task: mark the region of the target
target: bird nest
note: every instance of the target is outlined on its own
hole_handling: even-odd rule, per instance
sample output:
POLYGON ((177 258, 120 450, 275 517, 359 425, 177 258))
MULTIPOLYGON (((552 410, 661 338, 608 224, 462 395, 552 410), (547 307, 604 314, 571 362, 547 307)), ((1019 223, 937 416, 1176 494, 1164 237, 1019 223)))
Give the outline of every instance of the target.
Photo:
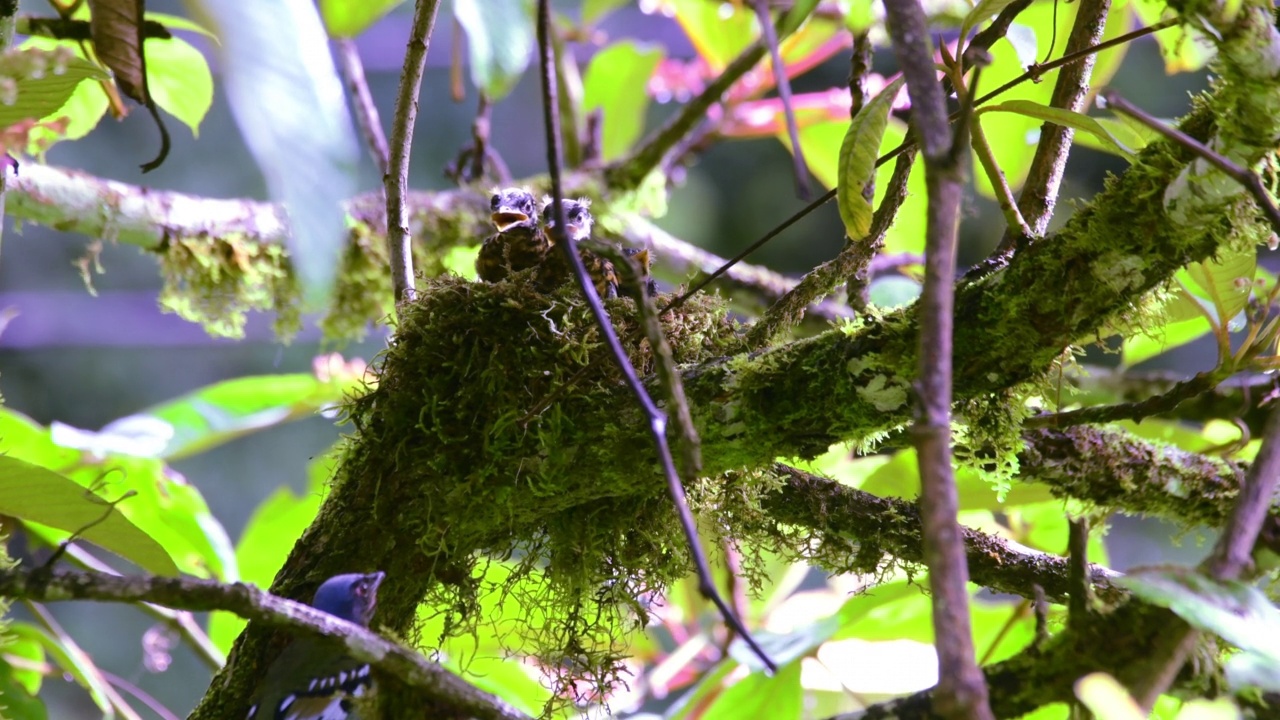
MULTIPOLYGON (((543 295, 518 272, 510 281, 477 284, 449 275, 420 283, 418 299, 403 310, 394 339, 377 368, 377 387, 347 408, 360 433, 348 449, 346 464, 376 464, 381 493, 394 494, 398 537, 413 533, 423 554, 456 569, 455 581, 428 588, 425 605, 438 610, 443 635, 494 631, 505 648, 537 655, 558 682, 559 698, 595 696, 616 682, 630 633, 647 620, 641 599, 689 572, 688 553, 651 444, 644 440, 647 421, 628 392, 583 298, 572 285, 543 295)), ((740 350, 737 329, 721 300, 700 295, 662 320, 677 364, 698 363, 740 350)), ((655 364, 647 342, 639 339, 631 299, 605 302, 633 365, 645 377, 655 364)), ((694 510, 717 503, 709 482, 688 489, 694 510)))

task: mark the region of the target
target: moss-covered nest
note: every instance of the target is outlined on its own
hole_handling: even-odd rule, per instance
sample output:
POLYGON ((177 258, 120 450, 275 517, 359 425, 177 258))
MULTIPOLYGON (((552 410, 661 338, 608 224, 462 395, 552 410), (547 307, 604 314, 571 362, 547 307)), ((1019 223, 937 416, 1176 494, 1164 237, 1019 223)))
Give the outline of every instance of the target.
MULTIPOLYGON (((692 565, 651 446, 598 449, 609 456, 633 458, 634 462, 611 462, 609 472, 584 475, 574 469, 597 448, 574 445, 580 423, 591 422, 594 434, 633 438, 646 421, 636 405, 625 401, 626 389, 584 301, 573 286, 542 295, 520 277, 492 285, 446 276, 420 282, 418 300, 404 310, 394 340, 377 367, 377 387, 347 408, 359 434, 350 444, 338 481, 376 468, 380 492, 398 496, 389 505, 402 515, 391 522, 402 538, 411 533, 424 557, 449 564, 464 581, 428 588, 425 603, 446 613, 446 632, 456 634, 497 619, 480 617, 481 598, 494 591, 520 603, 522 621, 499 628, 509 648, 539 655, 566 691, 570 680, 586 680, 592 694, 611 685, 620 670, 628 633, 646 620, 638 598, 686 574, 692 565), (490 558, 511 560, 516 571, 484 575, 490 558), (554 391, 558 400, 531 415, 554 391)), ((672 313, 663 323, 678 364, 696 363, 738 351, 737 330, 719 299, 699 297, 672 313)), ((650 374, 654 360, 645 341, 638 341, 632 300, 605 301, 616 328, 641 376, 650 374)), ((687 488, 695 511, 716 502, 710 482, 687 488)))

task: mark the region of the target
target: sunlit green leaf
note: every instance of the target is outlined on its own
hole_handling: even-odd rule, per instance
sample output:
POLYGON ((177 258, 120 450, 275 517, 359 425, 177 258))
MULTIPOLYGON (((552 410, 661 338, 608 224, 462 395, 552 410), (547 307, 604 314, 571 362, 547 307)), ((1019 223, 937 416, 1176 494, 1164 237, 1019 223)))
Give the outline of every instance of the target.
POLYGON ((584 0, 582 8, 582 19, 584 24, 591 25, 602 19, 606 15, 627 4, 629 0, 584 0))
MULTIPOLYGON (((219 40, 214 32, 200 24, 186 17, 164 13, 146 12, 146 19, 161 23, 167 29, 171 31, 175 30, 193 32, 211 40, 216 44, 219 40)), ((150 61, 150 55, 147 60, 150 61)))
POLYGON ((1154 130, 1125 116, 1117 117, 1098 117, 1093 119, 1108 133, 1111 139, 1104 141, 1091 133, 1083 133, 1075 135, 1074 141, 1077 145, 1112 154, 1130 161, 1134 155, 1161 136, 1154 130), (1116 143, 1130 151, 1126 152, 1117 150, 1116 143))
POLYGON ((639 44, 628 39, 608 46, 595 55, 588 66, 584 82, 584 109, 588 111, 600 108, 603 114, 602 141, 602 154, 605 161, 621 157, 642 134, 650 96, 644 89, 663 55, 663 51, 659 46, 639 44))
MULTIPOLYGON (((1047 501, 1054 498, 1048 488, 1040 483, 1022 482, 1016 483, 1006 494, 1002 503, 998 492, 982 474, 969 467, 958 467, 955 472, 961 510, 1002 510, 1006 505, 1015 506, 1047 501)), ((920 494, 920 482, 915 450, 910 449, 897 452, 891 461, 883 465, 870 475, 860 488, 865 491, 883 497, 896 497, 913 501, 920 494)))
POLYGON ((109 698, 109 687, 90 656, 86 653, 69 637, 57 637, 34 625, 22 622, 12 624, 10 632, 18 637, 39 643, 52 661, 86 690, 96 706, 102 711, 105 717, 115 717, 109 698))
MULTIPOLYGON (((113 500, 132 490, 136 495, 116 507, 127 519, 160 544, 183 573, 229 580, 236 580, 235 558, 228 539, 220 523, 213 517, 198 490, 158 460, 111 453, 100 455, 55 443, 55 431, 59 438, 66 433, 56 427, 47 429, 10 410, 0 408, 0 451, 13 458, 46 468, 56 468, 82 488, 92 487, 99 494, 113 500)), ((70 532, 33 523, 29 526, 35 534, 51 543, 63 541, 70 532)))
POLYGON ((1110 675, 1098 672, 1087 675, 1078 680, 1075 687, 1076 695, 1092 714, 1100 720, 1143 720, 1146 716, 1138 704, 1123 686, 1110 675))
POLYGON ((1011 4, 1015 0, 981 0, 967 13, 962 22, 959 37, 967 42, 970 31, 982 23, 998 15, 1007 5, 1011 4))
MULTIPOLYGON (((286 487, 279 488, 258 506, 250 517, 236 547, 236 556, 241 581, 263 588, 269 587, 295 544, 307 527, 313 522, 326 495, 337 461, 336 451, 332 449, 308 465, 308 484, 306 492, 299 496, 286 487)), ((210 615, 208 631, 211 641, 224 652, 228 652, 234 640, 247 623, 241 617, 227 612, 216 612, 210 615)))
POLYGON ((7 720, 46 720, 48 714, 43 701, 18 680, 17 675, 23 671, 9 664, 0 655, 0 715, 7 720))
MULTIPOLYGON (((1173 74, 1198 71, 1205 67, 1216 54, 1216 47, 1212 40, 1190 24, 1181 24, 1154 34, 1164 59, 1166 73, 1173 74)), ((1173 17, 1173 12, 1166 4, 1143 2, 1139 1, 1130 3, 1130 9, 1144 25, 1153 25, 1163 20, 1166 14, 1173 17)))
POLYGON ((1195 627, 1219 636, 1242 651, 1257 654, 1280 668, 1280 612, 1260 589, 1247 583, 1238 581, 1215 580, 1195 570, 1184 568, 1143 569, 1118 578, 1116 582, 1147 602, 1167 608, 1195 627))
POLYGON ((124 515, 110 504, 116 498, 106 499, 54 471, 8 456, 0 456, 0 513, 43 524, 73 533, 121 556, 154 573, 173 576, 178 574, 172 559, 156 541, 130 522, 124 515))
POLYGON ((508 95, 528 65, 534 48, 534 29, 529 7, 523 0, 454 0, 454 16, 466 33, 472 81, 490 99, 496 100, 508 95))
POLYGON ((701 58, 706 61, 711 72, 719 72, 751 44, 760 33, 755 13, 745 4, 710 2, 706 0, 672 0, 670 4, 675 10, 675 16, 701 58))
POLYGON ((1244 309, 1252 292, 1254 275, 1257 264, 1256 249, 1251 247, 1245 250, 1222 250, 1217 257, 1207 261, 1189 264, 1178 272, 1177 279, 1194 294, 1210 302, 1216 311, 1219 323, 1225 323, 1233 318, 1244 309))
POLYGON ((99 80, 109 77, 108 73, 89 61, 74 55, 60 62, 53 58, 49 52, 57 45, 42 43, 27 43, 15 52, 0 56, 0 74, 13 80, 16 86, 11 103, 0 102, 0 128, 7 127, 24 120, 44 118, 61 109, 83 80, 99 80))
POLYGON ((837 205, 848 237, 855 241, 863 239, 870 231, 873 209, 868 185, 874 177, 877 157, 887 129, 890 112, 894 101, 905 80, 900 76, 864 105, 851 122, 840 147, 837 193, 837 205))
POLYGON ((1025 100, 1011 100, 1000 104, 984 106, 976 112, 985 119, 991 113, 1013 113, 1071 128, 1094 136, 1099 142, 1110 145, 1113 153, 1123 156, 1132 161, 1133 149, 1125 147, 1102 125, 1095 119, 1086 115, 1025 100))
POLYGON ((1133 334, 1124 338, 1121 351, 1122 367, 1131 367, 1162 353, 1193 341, 1209 333, 1211 329, 1209 322, 1206 318, 1200 317, 1183 321, 1170 323, 1140 334, 1133 334))
POLYGON ((45 662, 45 655, 42 644, 31 637, 6 636, 0 655, 4 656, 5 664, 11 665, 11 678, 28 694, 34 696, 39 693, 44 676, 37 668, 45 662), (24 667, 21 662, 25 662, 28 666, 24 667))
POLYGON ((361 34, 392 9, 401 4, 405 0, 318 0, 325 25, 330 35, 342 38, 350 38, 361 34))
POLYGON ((800 663, 796 661, 780 666, 777 673, 771 676, 761 672, 752 673, 725 690, 700 716, 703 720, 735 720, 739 718, 800 718, 803 704, 803 690, 800 684, 801 670, 800 663))
POLYGON ((213 101, 213 78, 204 55, 187 41, 176 37, 170 39, 147 39, 145 45, 147 62, 148 88, 157 106, 181 120, 197 137, 200 123, 208 113, 213 101))
POLYGON ((336 375, 328 380, 319 380, 315 375, 299 373, 238 378, 208 386, 114 422, 103 429, 106 434, 126 420, 141 426, 145 420, 166 432, 161 445, 150 455, 171 460, 202 452, 244 435, 272 426, 313 416, 319 411, 340 402, 345 394, 359 388, 359 378, 352 375, 336 375))
POLYGON ((779 18, 776 30, 778 36, 788 36, 795 32, 805 20, 807 20, 819 4, 819 0, 798 0, 779 18))

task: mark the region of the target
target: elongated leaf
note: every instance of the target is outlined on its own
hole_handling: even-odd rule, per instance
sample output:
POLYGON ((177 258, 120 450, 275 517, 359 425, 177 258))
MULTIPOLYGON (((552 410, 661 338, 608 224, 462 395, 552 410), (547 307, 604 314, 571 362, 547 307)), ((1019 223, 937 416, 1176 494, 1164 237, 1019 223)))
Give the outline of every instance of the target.
POLYGON ((90 656, 69 638, 59 638, 32 624, 22 622, 14 623, 10 629, 13 634, 22 639, 27 639, 39 643, 54 662, 88 692, 94 703, 103 713, 104 718, 115 716, 109 698, 109 688, 90 656))
POLYGON ((291 232, 285 243, 302 288, 305 308, 322 306, 331 292, 346 240, 344 201, 356 192, 356 174, 360 151, 339 77, 328 49, 328 39, 313 0, 275 0, 271 2, 243 2, 239 0, 204 0, 198 4, 222 42, 216 49, 227 96, 238 126, 265 179, 271 200, 281 202, 289 213, 291 232))
POLYGON ((623 155, 643 133, 645 116, 649 102, 649 94, 643 90, 663 56, 661 47, 643 45, 630 41, 622 41, 608 46, 593 57, 586 73, 584 84, 584 108, 588 111, 601 107, 603 114, 602 156, 606 161, 623 155))
POLYGON ((1131 161, 1133 160, 1133 150, 1126 147, 1102 125, 1095 119, 1083 114, 1049 106, 1034 101, 1022 100, 1011 100, 997 105, 981 107, 975 114, 983 115, 990 113, 1006 112, 1017 114, 1071 128, 1094 136, 1099 142, 1110 147, 1111 151, 1131 161))
POLYGON ((960 36, 961 40, 967 40, 970 31, 980 24, 992 18, 1001 12, 1008 5, 1014 0, 980 0, 976 6, 966 15, 961 24, 960 36))
POLYGON ((851 123, 840 148, 837 193, 838 208, 848 237, 856 241, 866 236, 870 229, 873 210, 871 194, 866 191, 875 174, 878 152, 887 128, 893 102, 904 82, 900 76, 863 106, 851 123))
POLYGON ((1175 568, 1161 568, 1132 573, 1115 581, 1148 602, 1167 608, 1195 627, 1215 634, 1243 651, 1256 653, 1274 665, 1280 666, 1280 612, 1260 589, 1240 581, 1217 581, 1191 569, 1175 568))
POLYGON ((0 658, 0 709, 0 714, 7 720, 45 720, 49 716, 42 700, 31 693, 17 678, 19 672, 28 672, 12 666, 0 658))
POLYGON ((143 54, 142 24, 144 20, 144 0, 88 0, 90 11, 90 23, 94 52, 102 63, 112 70, 115 82, 123 94, 144 105, 149 101, 146 79, 146 66, 143 54))
POLYGON ((105 499, 58 473, 8 456, 0 456, 0 513, 43 524, 69 532, 79 532, 81 537, 117 554, 154 573, 172 576, 178 575, 177 567, 163 547, 131 522, 105 499))
POLYGON ((534 45, 534 28, 529 9, 522 0, 454 0, 454 15, 467 35, 472 81, 491 100, 497 100, 508 94, 528 66, 534 45))
POLYGON ((1225 250, 1216 258, 1209 261, 1191 264, 1179 271, 1177 278, 1195 294, 1211 303, 1222 323, 1228 322, 1244 309, 1252 292, 1254 275, 1257 264, 1257 255, 1254 247, 1241 251, 1225 250))
POLYGON ((748 6, 731 3, 720 3, 703 0, 672 0, 669 5, 674 8, 676 18, 701 58, 705 61, 712 72, 718 72, 750 45, 759 34, 758 22, 755 14, 748 6))
POLYGON ((606 15, 627 4, 628 0, 584 0, 582 7, 582 20, 584 24, 591 25, 603 18, 606 15))
MULTIPOLYGON (((54 432, 13 411, 0 408, 0 451, 13 458, 48 468, 58 468, 82 488, 91 487, 113 500, 132 490, 136 496, 116 507, 128 520, 161 544, 181 571, 202 577, 211 576, 227 581, 237 580, 235 556, 225 531, 210 511, 199 491, 159 460, 106 452, 100 455, 90 451, 60 446, 54 439, 54 432)), ((33 533, 51 543, 61 542, 70 532, 30 522, 33 533)))
POLYGON ((0 58, 0 75, 16 81, 16 92, 5 102, 0 102, 0 128, 8 127, 24 120, 44 118, 54 113, 64 106, 81 82, 87 79, 98 80, 108 78, 107 73, 89 61, 63 50, 61 59, 53 50, 57 46, 50 44, 48 48, 27 45, 0 58))
POLYGON ((743 718, 802 718, 803 692, 800 682, 802 665, 798 662, 793 662, 780 667, 774 676, 759 672, 753 673, 730 687, 715 700, 700 717, 704 720, 725 720, 743 718))
POLYGON ((362 33, 370 27, 392 9, 401 4, 405 0, 320 0, 319 5, 326 28, 332 37, 351 38, 362 33))
POLYGON ((1191 342, 1209 333, 1212 329, 1206 317, 1200 316, 1177 322, 1173 322, 1152 330, 1127 336, 1122 343, 1122 367, 1128 368, 1167 351, 1191 342))
MULTIPOLYGON (((1118 117, 1099 117, 1094 119, 1123 147, 1127 148, 1135 154, 1160 137, 1157 132, 1125 116, 1118 117)), ((1127 160, 1132 159, 1132 154, 1116 152, 1115 143, 1102 141, 1091 134, 1084 133, 1076 136, 1075 140, 1076 144, 1120 157, 1127 160)))
POLYGON ((197 136, 200 123, 211 109, 213 98, 213 79, 208 63, 203 54, 186 40, 175 37, 170 39, 148 39, 145 44, 148 61, 148 88, 156 105, 181 121, 197 136))

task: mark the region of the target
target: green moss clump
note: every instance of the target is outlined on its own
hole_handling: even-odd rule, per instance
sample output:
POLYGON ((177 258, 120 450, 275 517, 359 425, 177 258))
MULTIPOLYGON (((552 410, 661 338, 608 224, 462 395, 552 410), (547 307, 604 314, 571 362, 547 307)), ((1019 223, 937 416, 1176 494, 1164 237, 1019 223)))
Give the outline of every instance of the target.
POLYGON ((217 237, 169 238, 158 253, 163 284, 159 299, 162 309, 203 326, 211 335, 235 338, 242 338, 247 311, 275 309, 276 313, 275 330, 277 336, 286 341, 293 337, 301 327, 298 299, 299 289, 283 247, 249 240, 233 234, 217 237))
MULTIPOLYGON (((643 626, 646 611, 637 600, 689 572, 688 552, 650 445, 636 447, 606 472, 584 476, 575 468, 596 449, 576 445, 583 423, 634 430, 646 421, 633 403, 609 403, 624 410, 603 413, 601 401, 627 393, 585 302, 572 287, 541 295, 519 276, 506 283, 473 283, 448 275, 419 282, 419 299, 404 309, 394 339, 377 366, 376 389, 349 404, 348 413, 360 433, 348 446, 337 482, 378 483, 361 491, 382 495, 375 505, 398 515, 385 523, 412 531, 419 556, 451 569, 452 582, 424 589, 426 604, 444 614, 446 634, 465 633, 484 621, 485 596, 517 599, 523 619, 494 629, 551 667, 563 697, 608 689, 619 676, 629 633, 643 626), (485 573, 492 559, 510 560, 514 567, 485 573)), ((697 363, 737 349, 737 332, 720 301, 700 296, 673 313, 663 322, 677 362, 697 363)), ((631 300, 605 301, 634 366, 647 375, 654 363, 646 342, 637 339, 631 300)), ((699 483, 687 489, 695 510, 716 505, 714 483, 699 483)))

